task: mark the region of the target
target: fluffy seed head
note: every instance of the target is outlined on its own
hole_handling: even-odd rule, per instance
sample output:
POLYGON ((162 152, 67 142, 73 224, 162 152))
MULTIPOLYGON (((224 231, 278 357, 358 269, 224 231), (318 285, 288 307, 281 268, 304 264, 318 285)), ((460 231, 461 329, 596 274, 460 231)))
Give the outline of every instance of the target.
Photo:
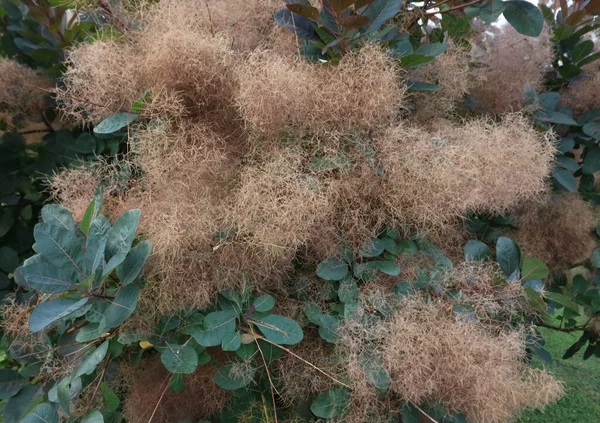
POLYGON ((13 60, 4 58, 0 58, 0 102, 16 108, 20 111, 25 112, 32 115, 39 114, 48 106, 48 102, 45 97, 54 87, 52 80, 29 68, 13 60))

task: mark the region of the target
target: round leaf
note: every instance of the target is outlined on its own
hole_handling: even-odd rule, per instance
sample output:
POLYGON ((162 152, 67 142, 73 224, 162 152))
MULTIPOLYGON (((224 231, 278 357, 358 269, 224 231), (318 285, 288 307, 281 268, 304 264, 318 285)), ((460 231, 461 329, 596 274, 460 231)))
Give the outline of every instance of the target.
POLYGON ((282 316, 272 314, 274 315, 269 315, 259 320, 253 320, 253 322, 265 336, 268 340, 274 343, 284 345, 293 345, 299 343, 304 337, 303 331, 295 320, 282 316))
POLYGON ((543 28, 544 22, 543 16, 540 10, 533 4, 523 0, 513 0, 511 1, 505 2, 505 7, 504 16, 509 23, 521 34, 528 36, 536 37, 539 36, 543 28))
POLYGON ((520 250, 516 243, 505 237, 499 237, 496 246, 496 254, 498 262, 504 274, 508 278, 516 271, 519 269, 521 257, 520 250))
POLYGON ((349 270, 347 263, 340 259, 332 257, 329 257, 320 263, 317 268, 316 275, 325 280, 332 281, 337 281, 341 280, 348 274, 349 270))
POLYGON ((464 248, 465 261, 478 261, 488 259, 491 255, 490 251, 487 245, 481 241, 475 240, 468 240, 464 248))
POLYGON ((359 254, 363 257, 374 257, 378 256, 383 253, 385 247, 385 243, 381 240, 377 238, 371 238, 362 244, 359 250, 359 254))
POLYGON ((182 373, 187 374, 192 373, 196 370, 198 363, 198 357, 196 352, 192 346, 188 345, 183 346, 181 345, 166 343, 166 344, 161 353, 161 360, 167 370, 173 373, 182 373))
POLYGON ((242 388, 248 385, 252 380, 257 370, 253 367, 238 363, 231 363, 221 367, 214 375, 213 378, 214 382, 220 387, 225 390, 234 390, 242 388))
POLYGON ((312 403, 310 408, 313 414, 318 417, 326 419, 329 419, 341 416, 345 411, 348 406, 351 391, 344 388, 332 389, 318 396, 312 403))
POLYGON ((253 303, 253 305, 255 309, 255 311, 262 312, 267 312, 271 310, 274 306, 275 304, 275 300, 272 296, 268 295, 261 295, 261 296, 255 299, 253 303))
POLYGON ((58 414, 54 406, 48 403, 43 403, 38 405, 25 416, 21 421, 21 423, 58 423, 59 419, 58 414))

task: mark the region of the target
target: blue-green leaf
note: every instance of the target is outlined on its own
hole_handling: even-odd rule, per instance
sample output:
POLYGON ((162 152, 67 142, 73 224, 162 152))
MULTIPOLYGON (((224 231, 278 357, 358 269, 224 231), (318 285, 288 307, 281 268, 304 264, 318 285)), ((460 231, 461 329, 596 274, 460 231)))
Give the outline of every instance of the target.
POLYGON ((284 345, 293 345, 299 343, 304 337, 303 331, 295 320, 283 316, 271 314, 259 320, 252 320, 252 323, 255 324, 268 340, 277 344, 284 345))
POLYGON ((96 134, 112 134, 130 125, 134 121, 138 118, 137 114, 123 112, 119 112, 105 119, 96 126, 94 128, 93 132, 96 134))
POLYGON ((504 18, 521 34, 528 36, 536 37, 540 35, 544 25, 544 19, 540 10, 533 4, 523 0, 513 0, 505 2, 504 18))
POLYGON ((236 351, 240 348, 241 344, 241 336, 239 332, 229 332, 224 337, 222 342, 221 347, 223 351, 236 351))
POLYGON ((82 364, 77 368, 73 374, 72 378, 76 378, 85 375, 90 375, 95 371, 97 367, 104 359, 108 350, 109 342, 108 340, 101 345, 95 349, 93 353, 89 354, 82 364))
POLYGON ((62 227, 67 230, 71 231, 75 231, 75 223, 73 218, 71 214, 68 210, 61 206, 54 204, 46 204, 42 209, 41 213, 42 221, 45 223, 56 225, 62 227))
POLYGON ((83 274, 83 247, 82 243, 77 237, 74 231, 69 230, 64 227, 48 223, 39 223, 34 227, 35 246, 35 251, 41 254, 55 266, 76 270, 79 274, 83 274))
POLYGON ((97 410, 91 410, 85 415, 81 421, 81 423, 103 423, 104 421, 103 415, 97 410))
POLYGON ((47 327, 56 321, 65 317, 78 310, 86 304, 89 298, 85 297, 80 299, 75 299, 59 298, 42 303, 35 307, 29 319, 29 327, 32 332, 37 332, 47 327))
POLYGON ((255 311, 262 312, 267 312, 271 310, 274 306, 275 304, 275 299, 270 295, 262 295, 260 296, 254 300, 253 304, 255 311))
POLYGON ((376 0, 364 11, 364 16, 370 17, 371 22, 367 28, 366 33, 379 30, 385 22, 399 13, 402 5, 402 0, 376 0))
POLYGON ((317 268, 316 275, 325 280, 334 281, 338 281, 344 278, 348 273, 349 269, 347 263, 340 259, 332 257, 330 257, 319 263, 317 268))
POLYGON ((138 208, 133 210, 129 210, 119 217, 112 227, 108 235, 106 246, 106 259, 110 258, 103 272, 104 276, 109 273, 124 261, 130 250, 140 220, 141 212, 138 208))
POLYGON ((445 43, 427 43, 429 44, 424 44, 419 47, 414 53, 426 56, 436 57, 445 52, 449 48, 449 44, 445 43))
POLYGON ((245 364, 231 363, 223 366, 217 371, 213 377, 214 382, 220 387, 225 390, 234 390, 242 388, 248 385, 253 379, 256 372, 256 368, 245 364))
POLYGON ((499 237, 496 246, 496 254, 497 260, 504 274, 508 279, 514 272, 518 270, 520 265, 521 255, 519 247, 511 240, 505 237, 499 237))
POLYGON ((474 261, 478 261, 487 259, 491 257, 491 253, 487 245, 481 241, 475 240, 468 240, 464 248, 465 260, 470 262, 474 261))
POLYGON ((235 331, 237 314, 232 311, 217 311, 206 315, 202 327, 197 326, 189 328, 189 332, 200 345, 207 347, 217 346, 221 344, 224 338, 227 334, 235 331))
POLYGON ((568 170, 564 168, 560 167, 555 167, 552 173, 553 177, 560 186, 571 192, 576 192, 576 181, 574 175, 568 170))
POLYGON ((21 270, 21 274, 30 288, 40 292, 53 294, 66 292, 74 288, 78 281, 79 274, 74 267, 64 267, 54 265, 39 254, 37 254, 27 259, 24 264, 21 270))
POLYGON ((360 246, 359 251, 360 256, 368 258, 378 256, 383 253, 385 247, 385 243, 381 240, 377 238, 372 237, 366 241, 360 246))
POLYGON ((189 374, 194 372, 198 365, 198 357, 196 352, 192 346, 188 345, 180 345, 167 342, 161 353, 161 361, 167 370, 173 373, 178 373, 189 374))
POLYGON ((21 421, 21 423, 59 423, 59 417, 57 412, 54 406, 49 403, 43 403, 38 405, 25 416, 21 421))
POLYGON ((351 391, 345 388, 340 388, 338 389, 332 389, 318 396, 311 404, 311 410, 314 415, 321 418, 329 419, 341 416, 346 410, 349 404, 351 391))
POLYGON ((123 285, 127 285, 135 281, 141 272, 143 267, 152 251, 152 244, 148 241, 143 241, 131 249, 131 250, 123 262, 116 269, 117 276, 123 285))
POLYGON ((111 228, 110 224, 104 215, 98 215, 92 222, 89 227, 84 256, 84 266, 86 274, 90 275, 94 273, 103 260, 108 234, 111 228))
POLYGON ((120 325, 132 314, 136 307, 139 296, 139 288, 134 285, 128 285, 119 290, 119 291, 106 310, 105 315, 106 328, 111 329, 120 325))

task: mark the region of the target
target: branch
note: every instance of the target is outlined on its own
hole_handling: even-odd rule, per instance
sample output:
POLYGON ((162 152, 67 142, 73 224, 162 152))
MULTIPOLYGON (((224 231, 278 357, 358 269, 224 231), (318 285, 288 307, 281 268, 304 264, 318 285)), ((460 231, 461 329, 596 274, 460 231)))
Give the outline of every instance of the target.
POLYGON ((481 2, 485 0, 475 0, 459 5, 453 6, 449 8, 442 11, 431 12, 427 12, 426 15, 432 15, 450 12, 453 11, 462 9, 467 7, 481 2))
POLYGON ((581 326, 574 327, 568 328, 556 327, 558 326, 551 325, 544 323, 539 323, 541 324, 537 324, 537 326, 542 327, 549 329, 567 333, 581 331, 585 329, 585 325, 581 326))

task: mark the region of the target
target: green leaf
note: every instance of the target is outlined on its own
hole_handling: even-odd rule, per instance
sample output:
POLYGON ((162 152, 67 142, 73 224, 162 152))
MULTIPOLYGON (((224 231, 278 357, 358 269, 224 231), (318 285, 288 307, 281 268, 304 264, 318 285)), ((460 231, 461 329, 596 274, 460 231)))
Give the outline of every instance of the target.
POLYGON ((423 66, 432 62, 435 60, 435 57, 419 54, 413 53, 399 58, 399 61, 402 66, 406 68, 417 68, 423 66))
POLYGON ((347 158, 339 154, 334 156, 324 156, 314 157, 311 161, 309 168, 312 171, 318 172, 321 171, 330 171, 335 170, 341 168, 348 168, 352 166, 349 163, 347 158))
POLYGON ((4 423, 19 423, 23 417, 40 398, 43 393, 43 389, 38 385, 36 386, 26 386, 16 395, 12 397, 7 401, 3 411, 2 416, 4 419, 4 423))
POLYGON ((558 149, 561 153, 566 153, 572 150, 575 146, 575 141, 571 138, 564 137, 559 141, 558 146, 557 145, 558 149))
POLYGON ((132 314, 136 307, 139 296, 139 288, 134 285, 127 285, 119 290, 117 294, 108 307, 105 314, 106 329, 111 329, 119 326, 132 314))
POLYGON ((360 366, 368 382, 381 392, 387 391, 391 383, 390 377, 386 370, 379 354, 374 354, 360 353, 358 358, 360 366))
POLYGON ((359 291, 357 284, 355 279, 351 277, 345 277, 340 283, 338 290, 338 295, 340 302, 345 303, 351 301, 358 295, 359 291))
POLYGON ((129 210, 119 217, 112 227, 108 235, 106 246, 106 258, 109 259, 103 272, 104 276, 109 273, 124 261, 130 250, 140 220, 141 212, 138 208, 133 210, 129 210))
POLYGON ((540 35, 544 25, 544 19, 542 13, 535 5, 523 0, 513 0, 505 2, 505 10, 503 14, 506 19, 520 34, 528 36, 536 37, 540 35))
POLYGON ((85 375, 90 375, 95 371, 97 367, 104 359, 108 350, 109 342, 110 341, 106 341, 96 349, 89 355, 87 357, 81 365, 77 368, 73 374, 72 379, 85 375))
POLYGON ((104 419, 102 414, 97 410, 91 410, 85 415, 81 421, 81 423, 104 423, 104 419))
POLYGON ((560 305, 565 307, 578 314, 579 314, 579 306, 570 299, 563 295, 558 293, 552 292, 545 292, 544 295, 546 298, 559 304, 560 305))
POLYGON ((101 389, 104 402, 105 409, 110 413, 115 412, 118 408, 120 404, 120 399, 115 393, 110 391, 108 387, 108 383, 104 380, 101 385, 101 389))
POLYGON ((111 226, 105 216, 99 215, 94 219, 89 227, 84 256, 84 269, 87 275, 92 275, 100 265, 103 259, 108 236, 111 226))
POLYGON ((375 261, 371 261, 365 264, 371 268, 376 269, 390 276, 394 276, 395 277, 400 275, 401 271, 400 267, 394 263, 390 261, 385 261, 377 260, 375 261))
POLYGON ((239 332, 229 332, 224 337, 222 342, 221 347, 223 351, 236 351, 240 348, 241 344, 241 337, 239 332))
POLYGON ((366 241, 360 246, 359 251, 360 256, 368 258, 378 256, 382 254, 385 248, 385 243, 381 240, 377 238, 371 238, 366 241))
POLYGON ((572 283, 574 291, 579 294, 584 294, 587 290, 588 284, 585 278, 581 275, 576 275, 573 279, 573 283, 572 283))
POLYGON ((491 253, 487 245, 481 241, 475 240, 468 240, 465 245, 464 250, 465 260, 469 262, 485 260, 489 259, 491 257, 491 253))
POLYGON ((312 41, 321 41, 310 20, 298 14, 293 14, 289 9, 281 9, 273 15, 275 22, 279 25, 291 31, 301 38, 312 41))
POLYGON ((0 248, 0 268, 6 273, 13 273, 15 269, 19 266, 20 262, 17 252, 11 248, 4 246, 0 248))
POLYGON ((347 263, 340 259, 332 257, 330 257, 319 263, 316 272, 317 276, 325 280, 332 281, 338 281, 343 279, 348 274, 349 270, 347 263))
POLYGON ((569 157, 567 157, 561 154, 556 157, 556 161, 557 165, 561 167, 574 172, 578 170, 579 170, 579 165, 577 161, 569 157))
POLYGON ((94 127, 93 133, 98 134, 112 134, 130 125, 134 121, 138 118, 137 114, 123 112, 119 112, 107 118, 94 127))
POLYGON ((256 368, 245 364, 231 363, 223 366, 214 374, 213 379, 218 386, 225 390, 234 390, 242 388, 248 385, 253 379, 256 372, 256 368))
POLYGON ((48 204, 43 207, 41 213, 42 221, 45 223, 52 224, 63 228, 69 231, 75 231, 75 225, 74 220, 70 212, 66 209, 58 205, 52 204, 48 204))
POLYGON ((232 311, 218 311, 216 312, 210 313, 205 316, 202 328, 196 328, 190 331, 191 334, 198 344, 207 347, 211 347, 220 345, 227 334, 235 331, 237 314, 232 311))
POLYGON ((396 295, 403 296, 409 296, 414 291, 411 285, 408 281, 403 281, 396 283, 393 289, 393 290, 396 295))
POLYGON ((596 268, 600 268, 600 248, 597 248, 593 250, 591 258, 591 264, 596 268))
POLYGON ((534 280, 538 280, 545 279, 549 274, 549 270, 546 264, 540 260, 536 258, 530 257, 526 257, 523 261, 521 278, 523 281, 534 280))
POLYGON ((75 288, 78 278, 78 273, 75 268, 71 267, 68 268, 54 265, 39 254, 26 259, 22 268, 21 273, 27 284, 30 288, 40 292, 53 294, 65 292, 75 288))
POLYGON ((326 419, 338 417, 344 414, 349 404, 351 390, 344 388, 337 389, 332 389, 318 396, 311 404, 310 409, 315 416, 326 419))
POLYGON ((167 342, 161 352, 161 361, 167 370, 173 373, 178 373, 189 374, 194 372, 198 365, 198 355, 192 346, 188 345, 180 345, 167 342))
POLYGON ((254 300, 253 304, 255 311, 260 312, 267 312, 271 310, 274 306, 275 304, 275 299, 270 295, 262 295, 260 296, 254 300))
POLYGON ((340 339, 338 332, 339 326, 339 320, 332 316, 325 314, 319 314, 313 317, 313 319, 318 322, 319 328, 318 332, 320 337, 328 343, 337 344, 340 339))
POLYGON ((575 120, 567 114, 555 111, 551 111, 542 113, 540 118, 542 121, 552 123, 572 126, 578 124, 575 120))
POLYGON ((32 332, 37 332, 45 328, 56 321, 61 319, 78 310, 86 304, 89 298, 85 297, 80 299, 74 299, 60 298, 41 303, 32 311, 29 321, 29 327, 32 332))
POLYGON ((521 258, 520 250, 516 243, 505 237, 499 237, 496 246, 496 254, 497 260, 504 274, 508 278, 516 271, 519 269, 521 258))
POLYGON ((183 375, 179 373, 175 373, 171 379, 169 386, 169 390, 175 392, 180 392, 185 390, 185 382, 183 378, 183 375))
POLYGON ((480 11, 480 16, 484 22, 490 24, 496 21, 501 14, 505 11, 505 5, 504 1, 500 0, 489 0, 485 5, 481 6, 480 11))
POLYGON ((63 227, 47 223, 39 223, 34 227, 35 247, 35 251, 43 255, 45 259, 51 262, 53 266, 62 267, 76 270, 79 274, 83 274, 83 245, 74 232, 63 227))
POLYGON ((425 44, 420 46, 415 52, 415 54, 420 54, 420 55, 436 57, 442 54, 449 48, 449 44, 445 43, 431 43, 425 44))
POLYGON ((0 211, 0 237, 2 237, 8 233, 12 227, 14 223, 14 216, 11 210, 2 208, 0 211))
POLYGON ((141 272, 143 267, 152 251, 152 244, 148 241, 142 241, 129 252, 125 259, 116 269, 117 276, 123 285, 127 285, 135 281, 141 272))
POLYGON ((408 81, 407 85, 408 87, 408 91, 439 91, 442 89, 437 85, 432 83, 428 83, 419 81, 408 81))
POLYGON ((595 146, 587 149, 585 157, 583 161, 583 166, 582 170, 585 175, 590 175, 596 172, 600 171, 600 147, 595 146))
POLYGON ((299 343, 304 337, 303 331, 295 320, 283 316, 271 314, 259 320, 252 320, 252 323, 256 325, 266 338, 273 343, 283 345, 293 345, 299 343))
POLYGON ((591 137, 596 140, 600 140, 600 123, 596 122, 591 122, 585 124, 582 129, 584 134, 585 134, 591 137))
POLYGON ((103 189, 101 184, 96 191, 94 198, 88 206, 80 223, 80 229, 87 237, 89 229, 92 222, 97 216, 102 205, 103 195, 103 189))
POLYGON ((371 24, 367 28, 365 32, 367 33, 379 30, 385 22, 399 13, 402 5, 402 0, 376 0, 364 11, 364 16, 367 16, 371 20, 371 24))
POLYGON ((554 167, 552 174, 557 183, 564 188, 570 192, 576 192, 576 180, 573 174, 568 170, 564 168, 560 167, 554 167))
POLYGON ((28 384, 28 380, 19 375, 16 371, 9 369, 5 368, 0 370, 0 400, 6 400, 12 397, 18 393, 24 386, 28 384))
POLYGON ((420 414, 418 410, 412 403, 406 402, 401 409, 401 413, 402 423, 420 423, 420 417, 419 419, 420 414))
POLYGON ((59 417, 57 412, 54 406, 49 403, 43 403, 38 405, 23 418, 20 422, 23 423, 59 423, 59 417))

